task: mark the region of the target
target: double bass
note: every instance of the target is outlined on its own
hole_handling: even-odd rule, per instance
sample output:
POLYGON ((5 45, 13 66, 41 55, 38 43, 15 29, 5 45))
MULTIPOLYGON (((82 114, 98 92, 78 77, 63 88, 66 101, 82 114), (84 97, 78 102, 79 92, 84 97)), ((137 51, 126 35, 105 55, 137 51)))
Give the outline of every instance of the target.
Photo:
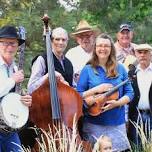
POLYGON ((78 120, 81 115, 82 117, 82 100, 80 96, 74 89, 69 86, 68 86, 57 80, 56 79, 55 74, 55 70, 53 56, 51 44, 49 27, 48 26, 48 19, 49 19, 47 15, 46 14, 43 18, 43 20, 45 25, 46 41, 47 58, 48 70, 48 79, 36 90, 32 93, 32 98, 33 102, 32 106, 30 110, 30 119, 39 127, 44 129, 48 129, 48 124, 51 124, 50 125, 57 120, 64 122, 65 126, 72 127, 73 120, 73 116, 76 114, 78 120))
POLYGON ((73 119, 75 118, 76 122, 78 122, 82 116, 82 108, 83 102, 81 97, 78 92, 74 91, 76 90, 74 89, 69 86, 64 84, 58 80, 56 80, 55 73, 54 63, 50 36, 51 35, 48 24, 49 17, 46 15, 41 19, 44 21, 46 37, 45 36, 46 42, 47 57, 48 71, 48 79, 37 89, 32 93, 32 105, 30 109, 30 121, 31 121, 39 128, 41 128, 45 130, 48 130, 50 125, 52 129, 55 124, 56 126, 56 123, 62 123, 67 126, 67 127, 72 129, 73 125, 73 119))

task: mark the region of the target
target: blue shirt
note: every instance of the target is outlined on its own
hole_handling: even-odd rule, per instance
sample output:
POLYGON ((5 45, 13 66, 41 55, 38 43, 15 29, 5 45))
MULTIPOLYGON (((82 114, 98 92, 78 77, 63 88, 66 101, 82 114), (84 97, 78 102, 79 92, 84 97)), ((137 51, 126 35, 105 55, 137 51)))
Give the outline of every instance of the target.
MULTIPOLYGON (((79 81, 77 87, 77 91, 82 95, 83 92, 88 90, 103 83, 109 83, 115 86, 119 84, 128 78, 128 75, 123 65, 122 64, 118 64, 117 66, 118 76, 114 78, 108 78, 104 69, 100 66, 97 67, 95 73, 95 69, 90 65, 86 65, 81 72, 79 81)), ((86 121, 94 124, 109 125, 119 125, 125 123, 125 110, 124 106, 120 106, 122 107, 117 107, 115 108, 100 114, 101 115, 96 116, 86 115, 85 118, 86 121)), ((125 85, 121 86, 118 90, 119 94, 119 98, 120 98, 125 95, 129 97, 131 102, 133 98, 134 93, 130 82, 128 81, 125 85)))

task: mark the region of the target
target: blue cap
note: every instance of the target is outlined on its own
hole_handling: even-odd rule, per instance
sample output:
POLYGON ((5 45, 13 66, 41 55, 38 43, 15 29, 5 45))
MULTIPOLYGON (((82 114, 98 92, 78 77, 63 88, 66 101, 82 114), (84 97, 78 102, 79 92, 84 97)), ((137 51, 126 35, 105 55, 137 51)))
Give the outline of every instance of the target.
POLYGON ((119 32, 122 32, 124 30, 132 31, 132 26, 130 24, 124 23, 123 25, 122 23, 119 27, 119 32))

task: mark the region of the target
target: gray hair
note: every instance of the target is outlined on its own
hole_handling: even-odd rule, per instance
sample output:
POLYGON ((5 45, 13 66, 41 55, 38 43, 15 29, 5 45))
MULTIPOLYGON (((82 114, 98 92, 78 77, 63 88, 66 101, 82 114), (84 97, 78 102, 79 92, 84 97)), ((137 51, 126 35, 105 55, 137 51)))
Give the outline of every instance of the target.
POLYGON ((62 36, 68 40, 68 32, 64 29, 62 27, 58 27, 52 30, 52 38, 58 37, 62 35, 62 36))

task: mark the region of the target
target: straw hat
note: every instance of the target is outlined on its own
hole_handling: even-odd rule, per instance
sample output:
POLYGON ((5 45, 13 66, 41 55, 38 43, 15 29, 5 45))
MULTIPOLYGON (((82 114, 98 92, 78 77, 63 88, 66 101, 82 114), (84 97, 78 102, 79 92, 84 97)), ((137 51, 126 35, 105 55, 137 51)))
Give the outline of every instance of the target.
POLYGON ((137 51, 142 51, 143 50, 152 51, 152 47, 148 44, 140 44, 138 45, 134 48, 136 52, 137 51))
POLYGON ((75 30, 75 32, 71 33, 71 36, 74 37, 77 35, 80 35, 81 33, 90 32, 91 31, 95 33, 95 34, 99 34, 100 30, 99 32, 99 29, 95 28, 90 25, 89 24, 86 20, 81 20, 75 30))

